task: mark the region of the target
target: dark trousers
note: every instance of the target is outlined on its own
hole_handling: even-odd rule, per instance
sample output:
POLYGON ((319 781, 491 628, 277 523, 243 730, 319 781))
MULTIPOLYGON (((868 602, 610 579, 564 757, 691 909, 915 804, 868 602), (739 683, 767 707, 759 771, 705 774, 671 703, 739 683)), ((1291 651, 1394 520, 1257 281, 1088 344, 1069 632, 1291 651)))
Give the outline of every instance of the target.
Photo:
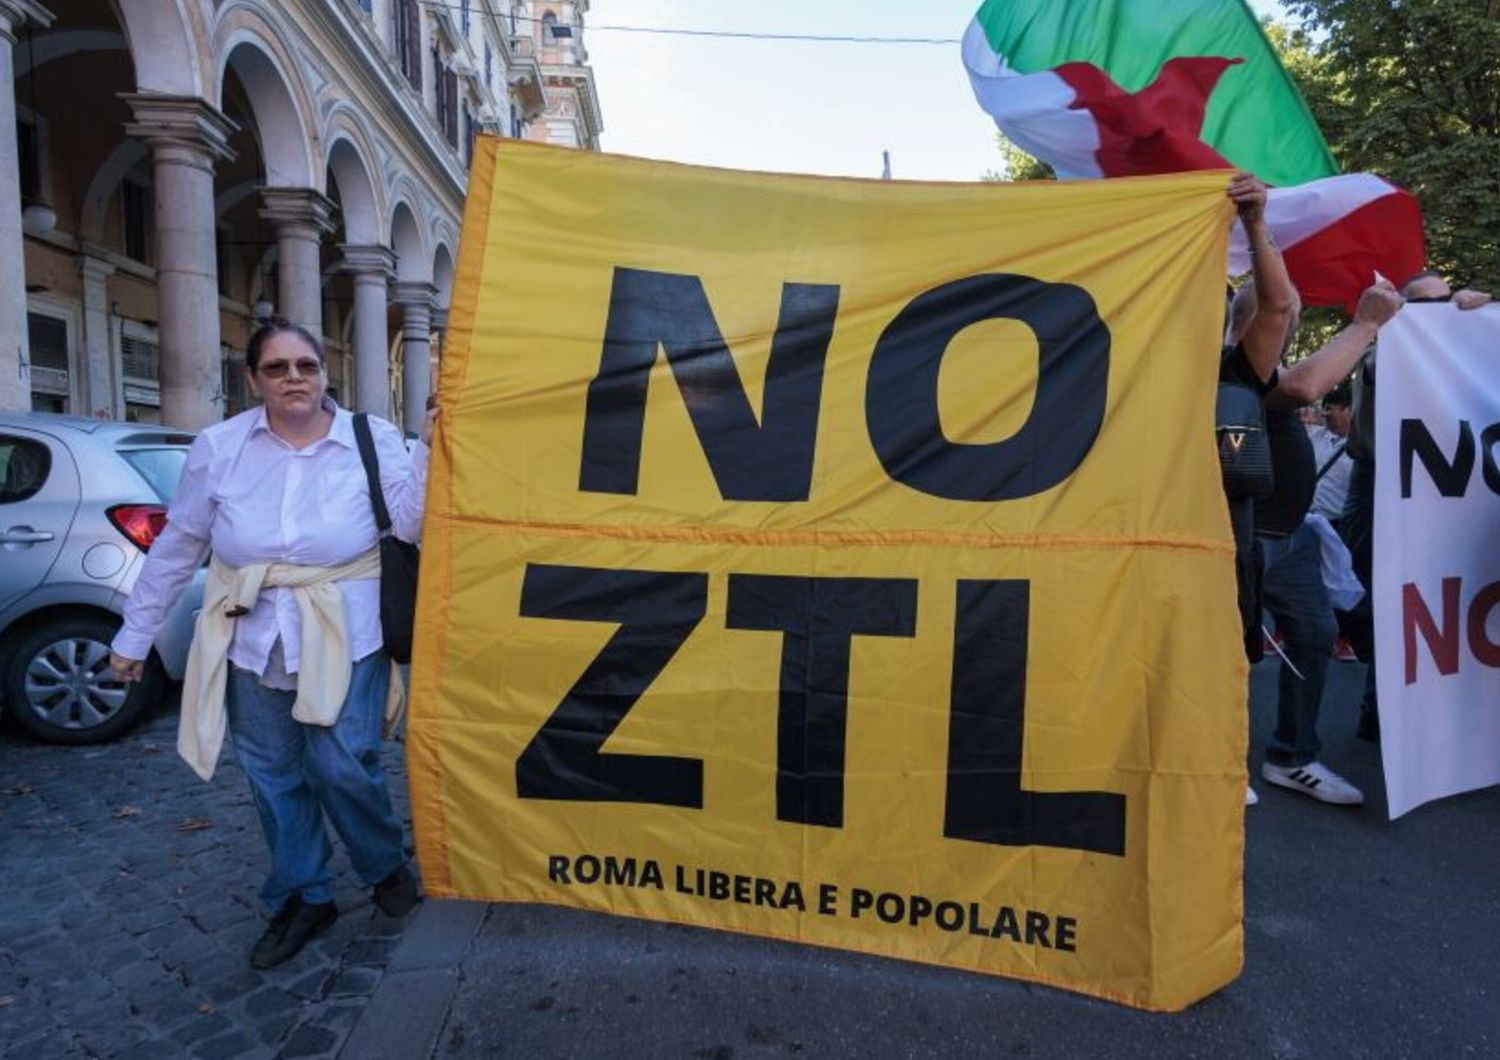
POLYGON ((1319 538, 1305 523, 1291 537, 1259 537, 1265 564, 1262 587, 1264 607, 1273 615, 1290 667, 1283 661, 1279 675, 1278 722, 1266 751, 1266 761, 1279 766, 1301 766, 1318 758, 1321 747, 1316 727, 1337 627, 1322 579, 1319 538))
POLYGON ((1378 711, 1375 677, 1375 651, 1372 603, 1373 532, 1375 495, 1375 465, 1373 461, 1354 458, 1352 464, 1348 491, 1339 527, 1340 533, 1351 554, 1354 573, 1366 592, 1365 598, 1348 613, 1345 629, 1356 654, 1367 667, 1364 693, 1361 704, 1361 723, 1368 726, 1376 722, 1378 711))

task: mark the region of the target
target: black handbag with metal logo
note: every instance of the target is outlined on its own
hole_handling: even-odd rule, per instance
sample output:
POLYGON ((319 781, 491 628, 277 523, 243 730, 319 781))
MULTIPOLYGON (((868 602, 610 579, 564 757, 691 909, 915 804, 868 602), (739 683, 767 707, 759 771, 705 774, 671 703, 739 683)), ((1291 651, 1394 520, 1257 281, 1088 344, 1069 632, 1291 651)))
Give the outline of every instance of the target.
POLYGON ((1224 493, 1231 499, 1247 497, 1261 499, 1270 495, 1274 487, 1274 477, 1261 397, 1249 386, 1232 382, 1219 382, 1216 404, 1216 434, 1224 493))
POLYGON ((380 616, 385 650, 392 659, 402 665, 411 660, 420 551, 417 546, 395 536, 380 484, 378 461, 366 414, 358 413, 353 417, 356 440, 366 473, 370 498, 378 533, 381 564, 380 593, 380 616))

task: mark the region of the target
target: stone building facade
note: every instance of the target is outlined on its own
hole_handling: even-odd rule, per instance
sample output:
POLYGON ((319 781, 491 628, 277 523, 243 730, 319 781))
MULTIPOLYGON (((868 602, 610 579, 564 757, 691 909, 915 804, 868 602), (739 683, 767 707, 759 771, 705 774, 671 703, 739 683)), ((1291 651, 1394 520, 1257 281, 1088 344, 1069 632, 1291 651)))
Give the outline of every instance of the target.
POLYGON ((587 1, 481 0, 0 0, 0 405, 198 428, 244 408, 243 349, 258 320, 273 311, 325 337, 331 387, 340 403, 415 426, 429 390, 446 315, 473 136, 484 131, 598 150, 600 112, 582 41, 587 1))

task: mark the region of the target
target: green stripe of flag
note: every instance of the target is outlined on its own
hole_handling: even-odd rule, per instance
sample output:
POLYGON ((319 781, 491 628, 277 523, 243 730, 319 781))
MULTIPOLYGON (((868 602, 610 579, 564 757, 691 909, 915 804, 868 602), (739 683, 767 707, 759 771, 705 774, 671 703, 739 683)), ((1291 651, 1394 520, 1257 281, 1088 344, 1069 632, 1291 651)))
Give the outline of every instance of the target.
POLYGON ((1099 66, 1127 91, 1138 91, 1152 81, 1163 63, 1178 56, 1213 55, 1246 60, 1227 70, 1209 102, 1202 138, 1235 164, 1280 187, 1338 174, 1338 167, 1297 86, 1282 64, 1245 0, 986 0, 976 16, 992 47, 1019 73, 1035 73, 1077 60, 1099 66))

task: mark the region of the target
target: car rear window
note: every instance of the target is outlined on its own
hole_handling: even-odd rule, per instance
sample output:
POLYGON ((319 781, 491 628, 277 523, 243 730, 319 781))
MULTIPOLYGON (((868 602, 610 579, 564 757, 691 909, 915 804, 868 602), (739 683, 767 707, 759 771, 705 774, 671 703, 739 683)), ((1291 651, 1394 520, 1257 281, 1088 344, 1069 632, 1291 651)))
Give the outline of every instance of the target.
POLYGON ((187 449, 178 447, 163 447, 163 448, 123 450, 120 454, 147 482, 166 504, 170 504, 174 497, 187 455, 187 449))

